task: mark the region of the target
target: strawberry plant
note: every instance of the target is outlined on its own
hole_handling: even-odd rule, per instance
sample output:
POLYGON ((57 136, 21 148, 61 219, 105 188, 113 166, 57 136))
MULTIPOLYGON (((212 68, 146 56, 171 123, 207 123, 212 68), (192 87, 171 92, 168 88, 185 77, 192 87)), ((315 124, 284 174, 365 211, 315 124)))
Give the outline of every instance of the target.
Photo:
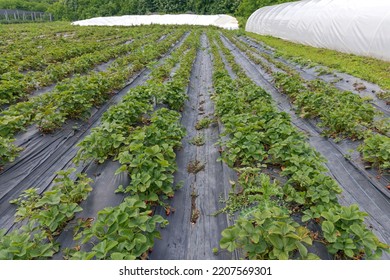
POLYGON ((361 153, 364 160, 372 164, 373 166, 378 167, 382 170, 386 170, 390 169, 390 141, 389 137, 382 135, 378 134, 374 134, 364 140, 364 142, 358 149, 361 153))
MULTIPOLYGON (((93 159, 101 163, 111 156, 115 157, 124 145, 129 145, 128 136, 132 133, 138 134, 138 130, 134 131, 134 127, 138 125, 148 124, 149 120, 145 117, 147 112, 152 111, 152 100, 169 104, 170 107, 181 108, 185 98, 178 98, 177 94, 185 96, 184 90, 186 85, 184 83, 186 75, 190 74, 191 65, 188 61, 192 61, 195 52, 188 51, 184 57, 185 63, 181 63, 180 70, 181 75, 175 75, 174 79, 165 84, 152 80, 145 85, 136 87, 123 97, 122 102, 112 107, 102 115, 102 124, 98 127, 93 129, 91 134, 78 144, 80 149, 75 159, 76 164, 78 162, 93 159), (172 90, 176 93, 172 95, 172 90)), ((165 72, 168 68, 164 65, 168 64, 171 68, 179 61, 181 52, 189 47, 197 34, 194 33, 174 52, 171 59, 157 68, 164 67, 165 72)), ((157 79, 160 72, 155 69, 152 73, 157 79)), ((157 128, 153 125, 148 131, 157 128)), ((161 125, 165 127, 165 123, 161 121, 161 125)))
POLYGON ((247 258, 252 260, 257 259, 275 259, 284 260, 292 258, 295 252, 299 252, 300 258, 305 259, 315 259, 319 257, 310 253, 309 254, 305 244, 311 245, 312 241, 308 230, 292 220, 287 212, 276 206, 271 203, 264 202, 264 204, 249 210, 240 216, 233 226, 229 227, 222 232, 222 237, 220 243, 221 248, 226 249, 231 252, 236 249, 243 249, 246 253, 247 258))
POLYGON ((335 207, 321 213, 321 216, 324 220, 321 225, 324 237, 326 241, 329 252, 333 254, 340 259, 359 259, 363 258, 368 259, 376 259, 381 257, 383 249, 389 251, 389 246, 379 241, 377 237, 363 224, 364 218, 367 214, 359 211, 358 206, 354 205, 347 207, 343 206, 335 207))
POLYGON ((59 127, 64 123, 66 118, 63 114, 59 112, 58 107, 50 104, 42 108, 35 116, 35 120, 40 131, 44 133, 48 133, 52 132, 59 127))
POLYGON ((291 219, 288 209, 281 206, 281 201, 283 194, 281 187, 275 182, 271 182, 270 177, 261 173, 259 168, 246 167, 238 170, 240 174, 238 184, 242 190, 237 193, 233 191, 226 202, 226 207, 221 211, 226 211, 232 214, 239 210, 241 211, 241 215, 232 227, 225 229, 222 233, 222 238, 220 242, 221 248, 231 251, 241 248, 245 251, 247 258, 252 259, 288 259, 293 257, 298 251, 302 259, 312 259, 318 257, 309 253, 305 245, 311 245, 312 243, 308 230, 291 219))
MULTIPOLYGON (((251 163, 262 162, 267 156, 266 152, 263 145, 258 140, 260 136, 258 132, 253 132, 253 126, 256 126, 256 124, 252 124, 249 119, 249 125, 245 126, 246 127, 239 126, 236 132, 231 134, 231 138, 224 142, 219 144, 226 147, 222 155, 222 157, 226 162, 231 167, 243 165, 246 166, 251 163)), ((231 120, 237 122, 243 121, 241 114, 235 117, 238 120, 231 120)), ((230 128, 228 131, 230 132, 230 128)))
POLYGON ((4 165, 9 162, 12 162, 18 154, 18 152, 22 150, 22 148, 16 147, 13 143, 14 139, 10 139, 4 138, 0 136, 0 171, 4 165))
POLYGON ((118 156, 119 162, 123 165, 116 173, 127 171, 132 179, 129 186, 123 191, 134 193, 145 194, 146 200, 159 201, 155 194, 173 195, 172 185, 173 181, 173 174, 176 170, 175 156, 174 149, 181 146, 181 140, 184 135, 184 130, 180 127, 179 120, 180 115, 176 112, 163 108, 156 111, 152 116, 150 125, 134 130, 128 139, 128 146, 124 147, 118 156))
POLYGON ((22 260, 43 259, 47 259, 53 256, 59 249, 59 245, 52 241, 46 240, 46 234, 35 227, 33 223, 29 223, 21 228, 20 230, 15 230, 5 235, 5 230, 0 230, 0 260, 22 260))
POLYGON ((1 75, 0 83, 0 105, 8 104, 13 103, 18 100, 26 96, 27 94, 26 89, 27 91, 27 86, 26 81, 23 81, 23 75, 17 72, 9 72, 1 75))
POLYGON ((78 145, 80 148, 75 159, 75 164, 92 158, 102 164, 109 156, 115 157, 118 153, 119 149, 124 143, 126 138, 132 130, 132 126, 141 121, 142 115, 149 111, 152 107, 150 103, 150 96, 145 87, 137 87, 126 96, 121 103, 109 109, 102 117, 102 124, 98 127, 92 129, 92 133, 86 137, 78 145))
POLYGON ((37 189, 28 189, 23 192, 20 197, 10 202, 19 205, 16 214, 16 221, 20 221, 27 219, 35 223, 47 234, 48 238, 58 234, 59 232, 69 220, 73 218, 74 214, 83 210, 77 204, 86 199, 89 193, 93 189, 89 186, 92 180, 83 174, 77 174, 77 181, 75 182, 68 176, 75 171, 74 167, 65 171, 57 171, 58 177, 54 180, 55 184, 53 188, 42 195, 38 194, 37 189))
POLYGON ((123 132, 127 132, 125 128, 119 124, 113 123, 104 122, 98 127, 92 129, 92 133, 84 138, 83 141, 78 144, 80 148, 74 161, 77 164, 82 161, 85 161, 89 159, 93 159, 98 162, 103 163, 109 156, 113 157, 117 155, 117 149, 122 145, 126 134, 123 132))
POLYGON ((86 199, 91 189, 90 184, 92 180, 88 178, 83 174, 77 174, 77 182, 73 181, 70 176, 76 169, 69 169, 57 173, 58 177, 54 180, 55 184, 51 190, 47 191, 42 195, 38 194, 38 189, 33 188, 25 190, 19 197, 11 202, 18 206, 16 214, 16 221, 23 221, 25 225, 18 229, 5 234, 5 230, 0 230, 0 259, 46 259, 52 257, 59 249, 59 244, 54 241, 54 237, 58 235, 67 222, 73 218, 75 213, 82 210, 78 203, 86 199))
POLYGON ((133 260, 141 258, 145 258, 149 250, 153 247, 155 238, 160 238, 160 234, 157 228, 158 223, 164 226, 169 223, 158 215, 151 216, 151 210, 148 210, 146 205, 136 194, 135 196, 127 197, 123 203, 116 207, 105 208, 99 212, 96 220, 92 226, 77 234, 76 239, 81 239, 81 244, 90 244, 93 246, 90 251, 76 250, 67 250, 67 258, 76 259, 96 259, 133 260))

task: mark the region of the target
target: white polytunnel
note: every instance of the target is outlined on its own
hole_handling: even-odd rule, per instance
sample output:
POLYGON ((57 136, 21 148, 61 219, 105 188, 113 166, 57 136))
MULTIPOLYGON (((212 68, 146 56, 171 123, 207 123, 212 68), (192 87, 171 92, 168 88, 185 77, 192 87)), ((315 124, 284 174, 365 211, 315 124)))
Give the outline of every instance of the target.
POLYGON ((164 15, 128 15, 122 16, 100 17, 77 21, 72 23, 73 25, 90 26, 132 26, 156 24, 167 25, 190 25, 215 26, 231 30, 240 28, 239 27, 237 19, 228 15, 205 15, 183 14, 173 15, 168 14, 164 15))
POLYGON ((380 59, 390 61, 390 0, 304 0, 302 1, 285 3, 283 4, 261 8, 254 12, 249 18, 246 25, 246 31, 264 35, 269 35, 283 39, 307 45, 335 50, 343 52, 366 56, 374 57, 380 59))

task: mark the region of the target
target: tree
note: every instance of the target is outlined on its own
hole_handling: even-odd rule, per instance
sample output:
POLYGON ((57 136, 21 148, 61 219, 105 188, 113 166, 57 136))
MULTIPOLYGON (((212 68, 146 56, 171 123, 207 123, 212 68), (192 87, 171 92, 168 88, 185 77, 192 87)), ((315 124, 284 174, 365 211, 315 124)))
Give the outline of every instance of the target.
POLYGON ((238 7, 235 14, 238 16, 245 18, 248 18, 253 12, 262 7, 267 6, 283 3, 288 2, 295 1, 293 0, 241 0, 241 2, 238 7))

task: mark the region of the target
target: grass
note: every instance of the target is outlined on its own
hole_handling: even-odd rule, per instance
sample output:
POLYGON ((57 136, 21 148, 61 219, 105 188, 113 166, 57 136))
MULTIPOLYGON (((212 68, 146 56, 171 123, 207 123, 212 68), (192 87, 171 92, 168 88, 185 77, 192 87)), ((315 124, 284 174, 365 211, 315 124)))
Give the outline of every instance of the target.
POLYGON ((390 62, 383 61, 378 59, 348 54, 326 49, 312 47, 290 42, 277 38, 269 36, 264 36, 253 33, 247 32, 247 35, 264 43, 276 49, 279 54, 284 57, 290 59, 298 59, 302 62, 309 64, 312 62, 320 64, 339 71, 347 73, 379 85, 384 90, 390 90, 390 62))

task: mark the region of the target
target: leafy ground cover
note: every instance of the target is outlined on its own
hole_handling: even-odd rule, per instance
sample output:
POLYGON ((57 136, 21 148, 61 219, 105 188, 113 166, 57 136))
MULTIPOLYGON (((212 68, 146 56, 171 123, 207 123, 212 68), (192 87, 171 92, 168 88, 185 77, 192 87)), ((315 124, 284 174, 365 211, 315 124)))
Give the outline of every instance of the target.
MULTIPOLYGON (((210 247, 211 255, 220 256, 226 252, 244 252, 240 256, 246 259, 317 259, 324 256, 312 249, 322 245, 328 258, 341 259, 378 259, 389 250, 389 246, 380 240, 366 223, 367 214, 354 204, 346 206, 339 203, 342 188, 327 172, 324 157, 309 144, 308 138, 293 125, 289 114, 279 111, 270 94, 251 80, 221 38, 226 38, 272 75, 279 90, 290 97, 301 117, 319 120, 325 136, 362 139, 361 153, 364 160, 383 171, 389 169, 388 119, 382 117, 369 102, 352 93, 343 92, 324 82, 303 80, 293 69, 277 62, 274 57, 257 51, 239 40, 235 33, 208 28, 154 26, 146 31, 144 27, 128 28, 81 28, 59 24, 54 26, 45 25, 41 31, 23 26, 9 26, 0 45, 0 51, 25 60, 25 65, 7 57, 10 66, 0 74, 2 78, 15 72, 21 80, 31 81, 27 76, 45 73, 54 76, 46 83, 59 82, 52 91, 23 100, 9 96, 5 98, 10 105, 2 110, 0 116, 0 163, 6 171, 20 155, 21 150, 13 140, 38 128, 42 138, 52 137, 72 120, 88 123, 93 110, 97 110, 122 89, 129 79, 138 75, 140 82, 104 111, 72 148, 77 149, 65 168, 52 174, 53 182, 42 194, 33 182, 13 199, 15 224, 10 228, 0 231, 0 259, 50 259, 60 256, 66 259, 147 259, 152 256, 156 240, 163 237, 162 230, 169 232, 179 229, 170 227, 168 219, 178 212, 187 214, 189 223, 181 226, 195 228, 205 222, 205 205, 201 194, 213 195, 213 203, 223 202, 216 215, 231 215, 233 223, 221 232, 207 232, 208 238, 218 238, 220 249, 210 247), (84 206, 95 192, 95 180, 102 180, 99 174, 93 175, 87 170, 104 170, 108 163, 115 167, 112 176, 127 178, 129 183, 111 187, 112 195, 124 198, 114 205, 103 207, 93 217, 84 215, 84 206), (202 180, 214 172, 212 161, 204 161, 203 152, 213 154, 235 175, 234 180, 223 178, 224 194, 217 193, 212 185, 205 185, 210 191, 202 193, 202 180), (183 209, 173 209, 173 202, 183 186, 177 179, 179 174, 194 178, 195 185, 186 186, 189 204, 183 209), (177 155, 184 146, 194 150, 178 165, 177 155), (187 95, 195 81, 207 84, 194 95, 187 95), (23 50, 13 46, 13 39, 31 45, 33 50, 23 50), (113 59, 105 71, 93 71, 94 66, 113 59), (72 244, 65 245, 60 237, 70 229, 72 244), (61 52, 61 41, 64 47, 74 42, 75 49, 61 52), (48 59, 36 66, 33 59, 44 57, 48 59), (36 38, 43 33, 42 49, 36 38), (184 117, 192 121, 190 126, 183 122, 184 117), (82 39, 89 41, 83 49, 82 39), (57 68, 62 72, 55 79, 57 68), (192 133, 186 139, 186 129, 192 133), (211 136, 219 140, 211 142, 211 136)), ((180 247, 187 238, 177 241, 180 247)), ((35 148, 27 145, 26 150, 35 148)))
MULTIPOLYGON (((124 86, 128 78, 144 68, 147 64, 160 57, 168 50, 172 43, 177 41, 183 34, 185 30, 179 30, 155 45, 150 44, 162 36, 159 34, 155 34, 147 39, 139 40, 138 47, 129 55, 119 58, 104 72, 94 72, 84 76, 77 76, 73 78, 65 80, 57 85, 53 91, 34 97, 27 101, 21 102, 11 106, 7 110, 3 111, 0 117, 0 137, 7 139, 12 139, 13 135, 17 132, 32 124, 36 124, 43 133, 49 133, 61 127, 64 122, 69 119, 88 118, 90 111, 93 106, 100 106, 111 96, 114 91, 119 89, 124 86), (149 44, 149 47, 141 48, 141 44, 149 44)), ((14 154, 18 149, 10 144, 8 144, 14 153, 5 153, 0 155, 2 162, 5 163, 12 159, 14 154)))
MULTIPOLYGON (((292 68, 276 60, 268 54, 262 53, 234 38, 231 34, 226 34, 242 52, 243 51, 256 63, 260 65, 273 76, 276 87, 282 92, 289 96, 301 118, 319 119, 318 126, 323 129, 323 134, 336 139, 347 138, 354 140, 367 138, 372 139, 372 134, 381 133, 381 142, 389 142, 389 118, 383 116, 383 112, 379 111, 371 104, 369 99, 365 99, 349 91, 341 91, 334 86, 319 80, 308 81, 304 79, 292 68), (258 57, 260 56, 280 69, 279 71, 274 70, 258 57)), ((382 169, 390 163, 386 156, 381 157, 373 156, 369 161, 367 152, 363 155, 363 159, 382 169)), ((368 148, 367 143, 373 142, 369 140, 363 142, 359 150, 369 150, 374 154, 378 155, 384 153, 379 145, 374 147, 368 148)), ((388 168, 384 168, 383 172, 387 173, 388 168)))
POLYGON ((304 65, 317 64, 327 66, 332 69, 342 71, 371 82, 378 84, 386 90, 390 90, 389 71, 390 63, 372 58, 358 56, 325 49, 321 49, 286 41, 269 36, 263 36, 249 32, 248 35, 257 40, 263 42, 276 50, 278 54, 292 60, 304 65))
MULTIPOLYGON (((306 246, 319 241, 324 243, 331 254, 340 259, 376 258, 381 255, 382 251, 388 249, 388 245, 381 243, 363 223, 364 213, 360 212, 356 204, 349 207, 341 206, 337 200, 337 196, 341 191, 336 182, 326 175, 323 165, 324 159, 307 144, 304 135, 298 132, 290 123, 288 115, 278 112, 269 95, 247 78, 244 72, 236 66, 237 79, 233 80, 229 75, 216 49, 214 49, 216 71, 214 77, 216 92, 215 98, 217 113, 226 128, 225 134, 229 136, 229 140, 223 140, 220 144, 223 148, 222 157, 231 167, 235 167, 240 174, 239 183, 242 189, 238 203, 229 202, 235 206, 244 210, 233 226, 222 232, 221 247, 231 251, 238 248, 243 249, 250 259, 289 259, 299 252, 299 258, 317 258, 312 253, 308 253, 306 246), (270 166, 280 169, 280 176, 288 178, 285 184, 270 181, 261 169, 270 166), (310 231, 302 225, 310 221, 321 225, 322 233, 310 237, 310 231), (301 225, 292 219, 292 213, 301 217, 301 225)), ((233 56, 222 44, 218 37, 214 37, 231 66, 236 64, 233 56)), ((232 193, 233 201, 237 199, 236 194, 232 193)))

